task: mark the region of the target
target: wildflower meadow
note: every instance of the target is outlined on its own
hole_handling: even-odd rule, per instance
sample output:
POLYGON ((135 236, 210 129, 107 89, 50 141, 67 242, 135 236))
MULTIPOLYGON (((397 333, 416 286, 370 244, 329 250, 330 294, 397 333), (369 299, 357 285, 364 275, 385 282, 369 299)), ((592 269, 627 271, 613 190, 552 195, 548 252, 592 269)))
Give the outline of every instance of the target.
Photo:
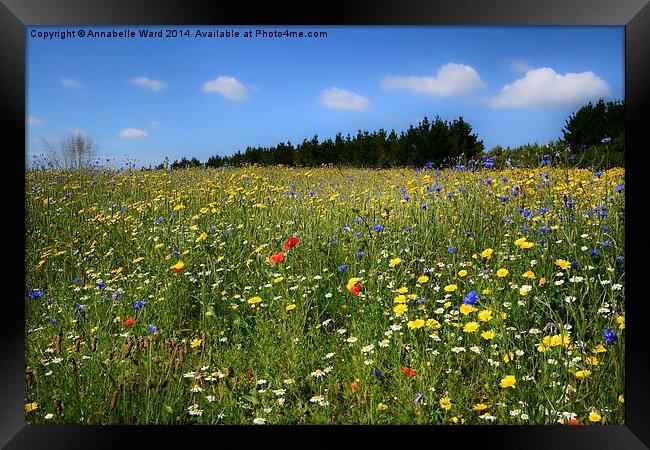
POLYGON ((548 166, 533 168, 364 169, 260 167, 195 168, 175 170, 27 170, 26 175, 25 309, 26 313, 26 420, 28 424, 419 424, 575 425, 622 424, 624 420, 625 289, 624 168, 597 171, 548 166))

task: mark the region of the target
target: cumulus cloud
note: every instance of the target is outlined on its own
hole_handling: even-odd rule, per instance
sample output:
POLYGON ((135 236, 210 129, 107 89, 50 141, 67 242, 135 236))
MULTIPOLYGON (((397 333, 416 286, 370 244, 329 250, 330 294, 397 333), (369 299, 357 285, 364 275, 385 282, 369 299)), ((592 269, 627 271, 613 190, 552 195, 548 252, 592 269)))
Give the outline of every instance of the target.
POLYGON ((233 100, 242 100, 246 98, 247 92, 246 86, 233 77, 225 76, 219 76, 218 78, 205 82, 202 87, 203 92, 207 93, 215 91, 227 98, 233 100))
POLYGON ((63 86, 67 88, 81 88, 82 86, 80 82, 74 79, 68 78, 62 78, 60 81, 62 85, 63 86))
POLYGON ((321 104, 329 108, 346 110, 363 111, 368 109, 370 105, 369 100, 360 95, 350 91, 336 87, 332 87, 323 91, 320 98, 321 104))
POLYGON ((409 91, 415 94, 429 95, 439 97, 444 97, 470 94, 485 87, 485 84, 480 77, 477 71, 472 67, 464 64, 448 63, 438 69, 436 76, 421 77, 417 76, 386 76, 382 81, 382 87, 387 90, 397 90, 401 89, 409 91))
POLYGON ((32 126, 36 126, 41 125, 45 123, 44 121, 35 117, 29 116, 27 119, 27 124, 32 126))
POLYGON ((607 83, 592 72, 558 74, 551 68, 545 67, 528 71, 524 76, 510 84, 504 85, 498 96, 490 98, 487 102, 494 107, 511 107, 515 108, 526 107, 545 107, 550 108, 554 107, 575 106, 610 95, 610 89, 607 83))
POLYGON ((166 89, 167 85, 163 81, 153 80, 145 76, 140 76, 131 79, 130 82, 135 85, 156 91, 160 91, 166 89))
POLYGON ((131 128, 127 128, 120 131, 119 134, 120 137, 129 139, 136 138, 143 138, 149 135, 148 134, 147 132, 143 130, 131 128))

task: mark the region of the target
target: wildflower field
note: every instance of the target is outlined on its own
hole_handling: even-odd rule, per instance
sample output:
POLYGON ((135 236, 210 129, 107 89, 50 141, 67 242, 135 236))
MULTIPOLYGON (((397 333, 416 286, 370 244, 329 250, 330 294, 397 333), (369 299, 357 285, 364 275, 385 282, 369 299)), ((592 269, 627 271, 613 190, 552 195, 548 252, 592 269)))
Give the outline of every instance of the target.
POLYGON ((200 168, 170 171, 101 170, 86 173, 42 170, 26 172, 26 391, 26 423, 121 424, 619 424, 624 422, 624 169, 594 171, 556 168, 485 170, 420 170, 304 169, 248 167, 217 169, 200 168))

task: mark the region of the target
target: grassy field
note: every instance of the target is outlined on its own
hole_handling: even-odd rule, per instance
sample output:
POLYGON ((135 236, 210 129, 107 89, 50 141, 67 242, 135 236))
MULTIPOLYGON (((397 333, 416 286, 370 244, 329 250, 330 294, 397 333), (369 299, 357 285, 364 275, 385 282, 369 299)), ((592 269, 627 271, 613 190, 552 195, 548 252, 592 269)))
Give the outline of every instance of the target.
POLYGON ((30 170, 26 175, 26 423, 141 424, 601 424, 624 423, 624 169, 599 172, 553 168, 469 172, 456 170, 363 170, 263 168, 231 168, 166 171, 101 171, 88 174, 30 170))

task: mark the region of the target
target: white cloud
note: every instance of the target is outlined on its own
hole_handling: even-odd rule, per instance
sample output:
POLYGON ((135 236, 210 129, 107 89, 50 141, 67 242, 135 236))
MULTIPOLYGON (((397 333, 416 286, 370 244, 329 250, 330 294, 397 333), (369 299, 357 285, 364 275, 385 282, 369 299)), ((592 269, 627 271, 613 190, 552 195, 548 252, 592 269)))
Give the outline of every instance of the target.
POLYGON ((329 108, 360 111, 367 110, 370 104, 369 100, 360 95, 347 90, 336 87, 332 87, 323 91, 320 98, 321 104, 329 108))
POLYGON ((149 124, 149 127, 154 129, 158 129, 162 128, 162 126, 159 122, 155 121, 151 121, 149 124))
POLYGON ((138 86, 150 89, 156 91, 160 91, 166 89, 167 85, 163 81, 153 80, 144 76, 140 76, 130 80, 131 83, 138 86))
POLYGON ((525 76, 503 87, 498 96, 488 99, 488 103, 494 107, 552 107, 575 106, 610 95, 610 89, 606 82, 590 71, 589 72, 558 74, 552 68, 544 67, 526 72, 525 76))
POLYGON ((507 62, 511 70, 515 72, 524 73, 529 71, 533 69, 533 68, 530 64, 523 60, 515 58, 512 58, 507 60, 507 62))
POLYGON ((415 94, 421 94, 439 97, 443 97, 469 94, 485 87, 485 84, 480 77, 477 71, 473 67, 462 64, 449 63, 442 66, 437 72, 436 76, 423 77, 413 76, 386 76, 382 82, 382 87, 387 90, 393 90, 402 89, 407 90, 415 94))
POLYGON ((148 134, 147 132, 143 130, 131 128, 127 128, 127 129, 122 130, 119 132, 119 136, 123 138, 129 138, 127 139, 138 138, 143 138, 149 135, 148 134))
POLYGON ((35 117, 29 116, 27 119, 27 124, 32 126, 36 126, 41 125, 45 123, 44 121, 35 117))
POLYGON ((61 83, 64 87, 73 88, 81 88, 82 86, 80 82, 74 79, 68 78, 62 78, 61 81, 60 79, 61 83))
POLYGON ((215 91, 227 98, 233 100, 242 100, 246 98, 247 90, 246 86, 233 77, 225 76, 219 76, 218 78, 205 82, 202 87, 203 92, 207 93, 215 91))

